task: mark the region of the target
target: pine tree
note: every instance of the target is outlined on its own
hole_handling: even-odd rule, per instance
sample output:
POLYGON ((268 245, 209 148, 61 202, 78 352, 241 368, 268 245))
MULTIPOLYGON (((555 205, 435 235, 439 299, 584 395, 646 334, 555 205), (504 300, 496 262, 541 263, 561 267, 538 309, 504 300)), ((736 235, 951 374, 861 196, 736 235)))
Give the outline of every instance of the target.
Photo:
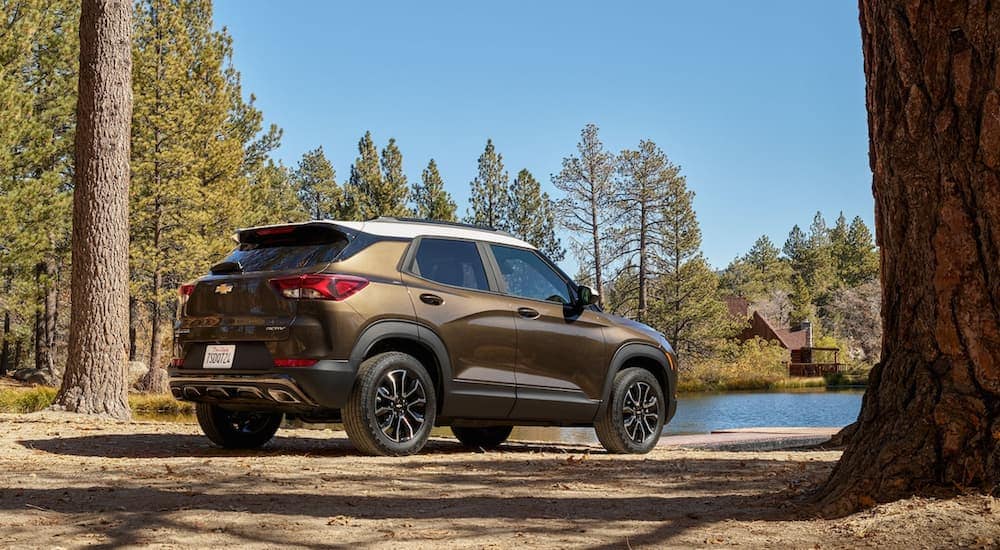
POLYGON ((423 219, 447 221, 456 221, 456 205, 450 194, 446 191, 435 160, 431 159, 422 173, 421 183, 413 185, 412 194, 416 216, 423 219))
POLYGON ((0 299, 5 303, 4 326, 13 327, 4 331, 3 340, 9 353, 0 358, 0 365, 10 365, 9 347, 15 339, 31 340, 36 366, 51 378, 55 370, 57 316, 60 307, 57 282, 69 268, 70 220, 77 70, 79 3, 66 0, 52 0, 47 2, 27 1, 4 6, 0 24, 0 104, 6 118, 0 133, 0 240, 6 248, 0 299))
MULTIPOLYGON (((658 239, 672 190, 671 182, 679 177, 679 168, 671 163, 663 152, 652 141, 642 140, 637 150, 623 150, 619 157, 617 191, 614 202, 622 212, 620 226, 614 236, 613 247, 616 252, 614 259, 624 261, 627 270, 634 265, 637 270, 636 319, 642 323, 646 320, 649 301, 649 286, 656 276, 654 263, 662 244, 658 239)), ((689 231, 678 224, 678 230, 689 231)))
POLYGON ((292 175, 293 181, 298 193, 301 204, 311 219, 338 219, 344 210, 344 202, 342 190, 337 183, 335 170, 325 155, 322 146, 305 153, 292 175))
POLYGON ((836 280, 836 273, 833 244, 831 237, 831 233, 821 212, 817 212, 811 225, 808 238, 808 248, 811 261, 805 274, 806 280, 815 299, 825 299, 828 292, 834 287, 836 280))
POLYGON ((815 318, 815 310, 813 306, 813 298, 808 285, 803 276, 799 273, 795 273, 792 278, 792 290, 790 296, 792 310, 790 314, 790 320, 793 325, 815 318))
POLYGON ((589 123, 581 132, 581 138, 577 146, 578 156, 564 157, 561 171, 552 177, 553 185, 565 195, 556 205, 562 223, 570 232, 582 235, 582 240, 572 245, 581 266, 588 266, 580 282, 593 284, 598 292, 604 295, 605 271, 611 254, 603 250, 609 240, 609 229, 613 226, 617 211, 613 201, 613 181, 616 163, 614 154, 606 150, 598 135, 598 126, 589 123))
POLYGON ((382 149, 381 160, 381 166, 383 174, 382 185, 378 189, 373 189, 369 198, 372 216, 406 217, 413 214, 406 205, 409 189, 406 177, 403 170, 403 158, 394 138, 390 138, 386 147, 382 149))
POLYGON ((359 140, 358 147, 359 154, 351 168, 349 180, 345 185, 346 198, 354 218, 367 219, 377 216, 372 206, 372 198, 373 190, 381 188, 383 184, 378 150, 372 138, 370 130, 359 140))
POLYGON ((837 256, 837 269, 839 278, 847 288, 853 288, 878 279, 879 259, 871 231, 860 217, 855 217, 851 222, 837 256))
POLYGON ((362 219, 367 219, 383 216, 409 216, 411 211, 405 206, 409 189, 402 165, 402 157, 394 138, 390 139, 388 145, 382 150, 381 157, 369 131, 360 140, 358 146, 359 154, 351 168, 350 180, 346 186, 349 203, 356 216, 362 219))
POLYGON ((469 210, 464 221, 469 223, 499 230, 506 230, 510 227, 507 215, 510 210, 508 192, 509 176, 504 167, 502 155, 497 153, 492 140, 488 139, 483 153, 478 159, 478 175, 470 184, 470 198, 469 210))
POLYGON ((555 206, 547 193, 542 192, 540 184, 527 169, 522 169, 517 175, 509 189, 509 209, 507 217, 510 233, 536 247, 553 261, 561 261, 566 255, 556 234, 555 206))
POLYGON ((746 254, 736 259, 724 270, 720 284, 729 293, 747 298, 752 301, 762 299, 777 290, 789 290, 792 271, 788 261, 781 257, 781 252, 766 235, 761 235, 746 254))
POLYGON ((150 374, 145 383, 149 389, 164 389, 162 328, 176 295, 175 288, 198 273, 232 246, 228 237, 234 227, 233 214, 250 211, 250 188, 245 180, 254 127, 259 129, 259 119, 240 97, 239 75, 231 66, 232 40, 224 31, 214 31, 209 0, 142 0, 136 8, 133 75, 135 102, 132 142, 133 175, 132 180, 131 258, 133 296, 148 309, 150 374))
POLYGON ((651 320, 667 337, 679 354, 691 356, 707 356, 719 347, 723 339, 732 335, 734 327, 725 306, 718 296, 718 278, 701 252, 701 233, 693 206, 694 193, 686 187, 686 179, 679 174, 679 169, 664 157, 666 193, 663 200, 661 218, 652 223, 653 237, 658 253, 655 258, 655 268, 658 275, 654 283, 651 320))
POLYGON ((300 222, 310 219, 310 215, 300 198, 300 188, 286 167, 269 159, 265 165, 254 171, 250 184, 251 209, 248 217, 243 221, 246 226, 266 225, 287 222, 300 222))

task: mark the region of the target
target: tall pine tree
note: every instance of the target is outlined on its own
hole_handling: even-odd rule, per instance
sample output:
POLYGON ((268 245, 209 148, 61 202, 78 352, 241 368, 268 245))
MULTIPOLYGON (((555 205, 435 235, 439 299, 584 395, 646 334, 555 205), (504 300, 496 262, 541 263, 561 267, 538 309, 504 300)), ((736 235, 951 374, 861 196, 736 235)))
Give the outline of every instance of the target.
POLYGON ((422 173, 421 183, 413 185, 412 198, 414 204, 416 216, 423 219, 446 221, 456 221, 456 205, 450 194, 446 191, 435 160, 431 159, 422 173))
POLYGON ((292 174, 293 181, 296 187, 302 205, 311 219, 339 219, 344 212, 345 207, 343 193, 336 180, 336 174, 332 165, 326 157, 321 146, 305 153, 292 174))
POLYGON ((390 138, 386 147, 382 150, 380 162, 383 174, 382 186, 373 190, 369 199, 372 216, 409 216, 413 214, 406 205, 409 192, 409 188, 403 168, 403 157, 394 138, 390 138))
POLYGON ((556 234, 555 206, 547 193, 543 192, 539 183, 527 169, 522 169, 517 175, 510 187, 507 219, 509 233, 533 245, 554 261, 561 261, 566 255, 556 234))
POLYGON ((240 99, 239 74, 231 67, 232 43, 225 31, 213 30, 210 0, 143 0, 136 5, 133 76, 135 100, 132 129, 131 256, 134 330, 138 323, 136 317, 144 304, 148 317, 150 377, 145 382, 149 389, 164 390, 164 342, 162 332, 179 284, 196 275, 231 246, 228 237, 233 225, 232 214, 249 212, 250 189, 246 181, 247 153, 252 135, 245 125, 253 107, 240 99))
POLYGON ((582 282, 593 284, 602 296, 609 255, 604 249, 609 240, 608 235, 618 212, 613 203, 613 180, 615 172, 615 155, 605 149, 598 136, 598 126, 588 123, 581 132, 581 138, 577 146, 578 156, 564 157, 561 171, 552 177, 553 185, 564 194, 564 198, 557 203, 560 220, 565 228, 581 239, 573 242, 573 249, 581 265, 586 267, 582 274, 582 282))
POLYGON ((478 175, 470 184, 470 199, 469 210, 464 221, 473 224, 500 230, 508 230, 509 226, 507 215, 510 209, 508 191, 509 175, 504 167, 502 154, 497 153, 492 140, 488 139, 483 153, 478 159, 478 175))

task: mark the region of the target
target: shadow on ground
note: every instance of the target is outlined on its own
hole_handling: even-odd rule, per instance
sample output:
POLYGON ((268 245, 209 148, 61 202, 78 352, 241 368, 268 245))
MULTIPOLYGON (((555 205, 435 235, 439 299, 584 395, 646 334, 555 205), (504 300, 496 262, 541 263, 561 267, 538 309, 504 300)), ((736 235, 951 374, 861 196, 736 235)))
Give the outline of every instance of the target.
MULTIPOLYGON (((337 457, 361 456, 346 438, 277 437, 269 444, 259 450, 243 450, 223 449, 213 445, 204 436, 171 434, 104 434, 99 435, 18 441, 22 446, 55 454, 86 457, 123 458, 221 457, 242 456, 286 456, 291 455, 337 457)), ((515 443, 504 445, 503 453, 589 453, 604 454, 603 450, 579 446, 537 443, 515 443)), ((424 455, 453 454, 465 454, 471 452, 456 441, 431 439, 420 453, 424 455)))
POLYGON ((202 436, 181 434, 96 434, 17 441, 43 463, 45 453, 90 464, 89 472, 39 471, 45 482, 0 486, 0 512, 32 510, 71 515, 81 528, 95 530, 107 537, 107 547, 149 544, 151 533, 168 532, 174 541, 222 528, 229 543, 318 547, 354 547, 387 542, 398 536, 418 537, 435 529, 448 533, 447 540, 480 546, 494 540, 513 542, 525 535, 596 548, 622 548, 620 533, 628 533, 631 547, 669 544, 691 529, 727 521, 788 521, 803 512, 803 490, 828 473, 833 462, 821 460, 799 462, 721 454, 712 458, 686 458, 684 453, 646 457, 583 457, 578 449, 547 445, 512 444, 488 454, 471 454, 454 441, 432 440, 422 455, 400 458, 361 458, 345 438, 278 438, 260 451, 230 451, 211 446, 202 436), (281 529, 340 517, 367 522, 364 528, 343 527, 350 537, 319 541, 301 532, 281 529), (243 520, 216 525, 212 519, 234 514, 243 520), (247 465, 246 456, 276 459, 252 461, 257 469, 247 465))

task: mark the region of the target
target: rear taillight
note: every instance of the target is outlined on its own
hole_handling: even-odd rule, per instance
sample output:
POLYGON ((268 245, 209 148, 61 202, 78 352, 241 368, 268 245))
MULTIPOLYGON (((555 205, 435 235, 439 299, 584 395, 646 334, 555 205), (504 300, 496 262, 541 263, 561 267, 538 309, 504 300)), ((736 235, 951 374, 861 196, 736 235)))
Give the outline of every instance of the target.
POLYGON ((270 280, 271 286, 284 297, 290 299, 311 299, 341 301, 357 293, 369 284, 369 280, 359 277, 345 275, 323 274, 311 274, 292 277, 279 278, 270 280))
POLYGON ((177 368, 182 367, 184 363, 184 359, 180 358, 173 358, 171 361, 171 367, 173 367, 177 368))
POLYGON ((183 284, 178 289, 178 293, 179 297, 177 310, 178 318, 183 313, 183 309, 189 300, 195 289, 195 284, 183 284))
POLYGON ((274 359, 274 367, 309 367, 314 365, 319 361, 315 359, 274 359))

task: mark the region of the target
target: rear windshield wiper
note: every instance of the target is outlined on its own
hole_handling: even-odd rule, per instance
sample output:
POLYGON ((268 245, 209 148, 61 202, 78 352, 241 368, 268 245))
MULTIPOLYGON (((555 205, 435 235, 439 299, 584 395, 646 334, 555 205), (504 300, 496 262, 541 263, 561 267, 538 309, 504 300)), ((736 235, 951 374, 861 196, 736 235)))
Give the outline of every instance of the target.
POLYGON ((233 273, 241 273, 244 269, 242 264, 238 261, 223 261, 212 266, 210 270, 213 275, 233 273))

